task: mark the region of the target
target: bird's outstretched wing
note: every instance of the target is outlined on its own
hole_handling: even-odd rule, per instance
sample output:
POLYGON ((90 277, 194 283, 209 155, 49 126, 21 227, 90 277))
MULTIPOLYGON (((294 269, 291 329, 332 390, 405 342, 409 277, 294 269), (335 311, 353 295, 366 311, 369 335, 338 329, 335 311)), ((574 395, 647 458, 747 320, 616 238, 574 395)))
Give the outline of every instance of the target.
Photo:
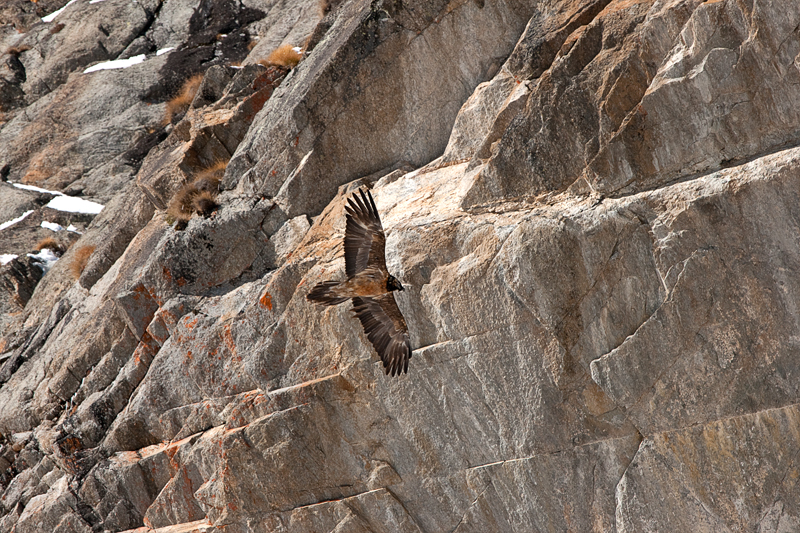
POLYGON ((393 376, 407 372, 409 359, 411 358, 411 348, 407 325, 391 292, 377 297, 353 297, 353 312, 359 319, 368 338, 383 362, 385 372, 393 376))
POLYGON ((364 270, 368 265, 386 272, 385 257, 385 236, 374 201, 369 191, 359 190, 350 197, 345 208, 347 212, 344 245, 346 275, 349 278, 364 270))

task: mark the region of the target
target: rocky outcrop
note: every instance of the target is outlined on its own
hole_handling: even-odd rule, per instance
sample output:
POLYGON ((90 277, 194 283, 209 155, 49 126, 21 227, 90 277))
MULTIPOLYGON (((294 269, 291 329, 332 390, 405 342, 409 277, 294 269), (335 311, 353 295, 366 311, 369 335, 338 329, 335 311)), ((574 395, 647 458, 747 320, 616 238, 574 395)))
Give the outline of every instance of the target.
POLYGON ((419 167, 441 154, 458 110, 477 84, 496 71, 520 34, 533 9, 529 4, 512 0, 481 7, 476 2, 407 2, 396 5, 390 2, 345 2, 337 11, 333 24, 305 62, 295 71, 292 83, 283 85, 257 118, 231 162, 226 185, 240 194, 260 194, 275 198, 287 217, 320 212, 341 184, 374 173, 389 173, 400 161, 419 167))
MULTIPOLYGON (((141 29, 131 19, 124 49, 74 67, 64 76, 37 65, 26 79, 47 81, 47 91, 6 78, 19 89, 0 139, 30 131, 30 142, 0 149, 7 180, 24 180, 40 157, 59 167, 42 184, 106 203, 71 249, 41 278, 0 344, 0 531, 456 531, 791 531, 800 526, 796 484, 800 446, 798 320, 800 293, 800 119, 796 112, 800 22, 788 1, 748 5, 738 2, 584 0, 513 2, 283 2, 153 1, 141 29), (388 378, 348 304, 322 309, 305 301, 316 282, 344 276, 342 249, 346 198, 360 187, 370 187, 385 227, 388 267, 407 287, 396 299, 409 327, 413 351, 407 376, 388 378), (182 228, 164 212, 176 191, 219 163, 225 168, 214 213, 194 214, 182 228), (196 71, 204 74, 197 93, 169 125, 161 122, 169 88, 196 71), (296 69, 258 64, 265 51, 287 40, 310 47, 296 69), (141 54, 146 58, 130 68, 82 74, 88 62, 141 54), (77 126, 109 129, 107 152, 83 150, 77 126), (76 104, 107 85, 121 93, 117 106, 76 104), (77 277, 69 265, 82 246, 95 250, 77 277), (51 160, 54 145, 76 147, 51 160), (57 115, 61 129, 48 129, 43 121, 57 115), (260 37, 245 59, 247 35, 260 37)), ((7 218, 34 213, 0 232, 24 242, 42 219, 44 198, 0 183, 10 194, 0 207, 7 218)), ((21 59, 48 51, 44 29, 32 24, 21 59)), ((90 7, 78 0, 63 12, 90 7)))

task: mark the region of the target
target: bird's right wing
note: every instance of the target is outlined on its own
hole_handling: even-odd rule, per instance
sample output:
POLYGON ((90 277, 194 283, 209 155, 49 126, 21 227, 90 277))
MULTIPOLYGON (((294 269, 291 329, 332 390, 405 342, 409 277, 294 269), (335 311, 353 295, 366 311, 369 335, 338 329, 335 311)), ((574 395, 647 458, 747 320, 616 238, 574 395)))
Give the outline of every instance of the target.
POLYGON ((385 372, 393 376, 407 372, 409 359, 411 358, 411 346, 407 326, 392 293, 387 293, 375 298, 367 297, 359 297, 353 298, 353 312, 359 319, 368 338, 383 362, 385 372))
POLYGON ((347 213, 344 243, 345 265, 346 274, 349 278, 364 270, 368 265, 386 272, 385 259, 385 237, 375 203, 369 191, 359 190, 348 199, 348 203, 345 207, 347 213))

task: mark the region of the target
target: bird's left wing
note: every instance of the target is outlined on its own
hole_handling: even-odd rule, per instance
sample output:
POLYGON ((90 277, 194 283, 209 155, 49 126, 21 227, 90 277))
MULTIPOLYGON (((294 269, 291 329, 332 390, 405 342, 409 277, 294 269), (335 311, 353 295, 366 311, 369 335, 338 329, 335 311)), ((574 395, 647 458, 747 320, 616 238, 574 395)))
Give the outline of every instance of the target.
POLYGON ((393 376, 407 372, 408 364, 411 354, 411 348, 407 325, 391 292, 374 298, 368 297, 353 297, 353 311, 360 321, 368 338, 383 362, 385 372, 393 376))
POLYGON ((344 244, 346 276, 349 278, 364 270, 368 265, 386 272, 385 259, 385 238, 384 233, 375 203, 369 191, 359 190, 350 197, 345 208, 347 214, 344 244))

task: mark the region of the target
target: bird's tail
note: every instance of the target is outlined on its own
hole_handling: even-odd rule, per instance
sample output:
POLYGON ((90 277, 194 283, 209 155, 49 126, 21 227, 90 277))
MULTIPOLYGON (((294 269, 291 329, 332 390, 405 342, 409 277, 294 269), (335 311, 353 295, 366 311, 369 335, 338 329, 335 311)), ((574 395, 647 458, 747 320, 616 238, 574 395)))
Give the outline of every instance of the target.
POLYGON ((331 290, 335 287, 339 285, 340 282, 334 281, 326 281, 318 284, 308 293, 307 300, 320 304, 322 304, 330 306, 342 303, 348 300, 348 297, 342 297, 331 294, 331 290))

